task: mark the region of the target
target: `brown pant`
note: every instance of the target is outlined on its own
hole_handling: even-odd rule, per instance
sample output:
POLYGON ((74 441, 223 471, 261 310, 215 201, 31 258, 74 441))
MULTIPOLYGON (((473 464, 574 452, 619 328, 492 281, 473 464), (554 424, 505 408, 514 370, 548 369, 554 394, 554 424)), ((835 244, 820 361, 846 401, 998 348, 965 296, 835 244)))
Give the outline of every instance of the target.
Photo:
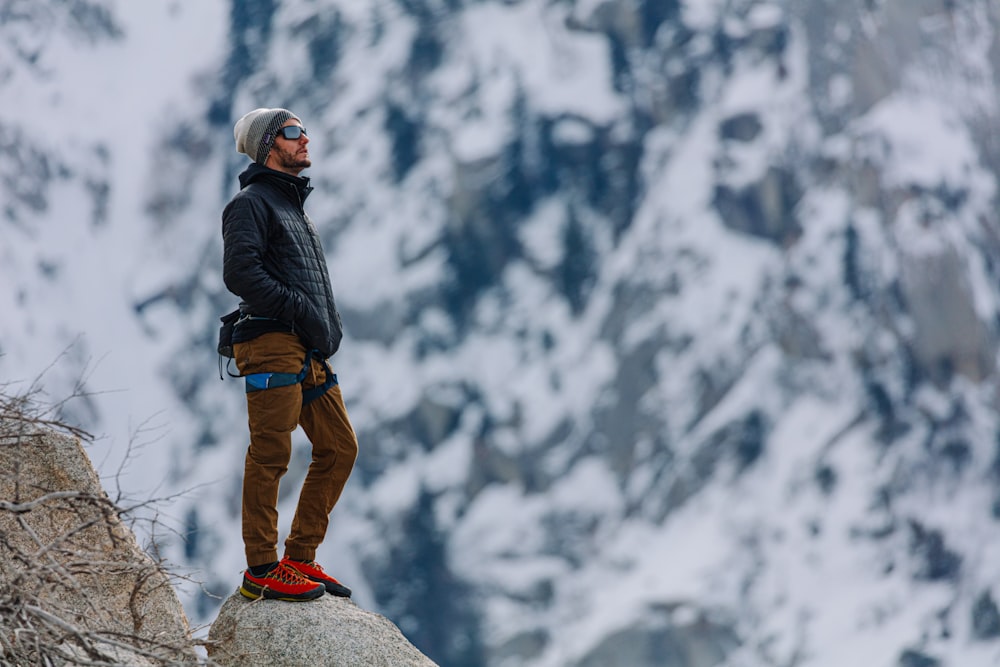
MULTIPOLYGON (((303 483, 289 535, 285 542, 285 555, 297 559, 314 559, 317 548, 326 535, 330 514, 348 479, 357 456, 358 444, 345 407, 339 385, 335 385, 319 398, 303 407, 302 390, 322 384, 325 380, 325 371, 321 361, 314 359, 303 383, 247 393, 250 444, 246 455, 242 501, 242 529, 248 566, 252 566, 277 561, 278 519, 277 507, 279 482, 287 470, 292 448, 291 434, 299 424, 312 444, 312 459, 303 483)), ((306 351, 296 334, 271 332, 247 342, 234 344, 234 354, 238 369, 244 375, 263 372, 298 373, 303 369, 306 351)))

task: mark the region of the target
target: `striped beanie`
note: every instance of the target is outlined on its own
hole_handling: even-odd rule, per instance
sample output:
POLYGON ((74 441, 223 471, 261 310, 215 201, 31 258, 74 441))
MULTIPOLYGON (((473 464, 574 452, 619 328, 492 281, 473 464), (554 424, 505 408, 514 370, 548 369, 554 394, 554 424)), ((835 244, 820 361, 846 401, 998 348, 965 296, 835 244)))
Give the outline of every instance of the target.
POLYGON ((287 109, 277 108, 258 108, 248 113, 238 120, 234 127, 234 136, 236 143, 236 150, 248 156, 257 163, 263 165, 266 161, 279 129, 290 119, 301 120, 287 109))

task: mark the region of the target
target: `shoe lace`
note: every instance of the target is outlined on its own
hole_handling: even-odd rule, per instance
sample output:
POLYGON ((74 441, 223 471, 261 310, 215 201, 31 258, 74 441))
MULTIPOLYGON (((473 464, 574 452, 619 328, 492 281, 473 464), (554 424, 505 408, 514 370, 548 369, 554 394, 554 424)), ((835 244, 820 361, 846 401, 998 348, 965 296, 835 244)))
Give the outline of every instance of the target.
MULTIPOLYGON (((294 560, 288 559, 288 562, 295 563, 307 566, 312 569, 314 569, 326 573, 322 567, 319 563, 314 560, 294 560)), ((295 569, 293 565, 289 565, 290 569, 295 569)))
POLYGON ((305 577, 293 569, 282 563, 280 563, 266 575, 266 578, 271 578, 287 584, 296 584, 308 581, 305 577))

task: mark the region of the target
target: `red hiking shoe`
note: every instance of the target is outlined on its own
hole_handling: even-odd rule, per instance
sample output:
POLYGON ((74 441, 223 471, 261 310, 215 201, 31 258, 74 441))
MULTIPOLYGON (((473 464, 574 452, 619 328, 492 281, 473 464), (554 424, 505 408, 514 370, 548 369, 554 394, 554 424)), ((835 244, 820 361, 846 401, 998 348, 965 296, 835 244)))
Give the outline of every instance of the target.
POLYGON ((320 565, 314 561, 300 561, 291 559, 286 556, 282 559, 281 563, 292 569, 309 580, 323 584, 327 592, 335 596, 349 598, 351 597, 351 590, 345 586, 341 584, 338 580, 326 573, 320 565))
POLYGON ((263 576, 254 576, 248 569, 244 573, 243 582, 239 590, 242 595, 251 599, 263 598, 290 601, 306 601, 315 599, 323 596, 326 590, 324 586, 308 579, 282 561, 263 576))

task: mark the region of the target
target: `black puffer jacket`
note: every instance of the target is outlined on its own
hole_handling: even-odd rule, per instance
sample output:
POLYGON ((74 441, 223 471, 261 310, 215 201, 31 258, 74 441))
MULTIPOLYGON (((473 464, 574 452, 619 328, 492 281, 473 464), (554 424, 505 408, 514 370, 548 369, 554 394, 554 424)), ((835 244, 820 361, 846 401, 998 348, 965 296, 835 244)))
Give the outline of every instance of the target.
POLYGON ((295 331, 308 349, 316 349, 325 357, 332 356, 339 347, 342 336, 342 323, 335 303, 324 253, 315 227, 303 209, 304 201, 312 189, 308 178, 293 176, 252 163, 240 176, 241 189, 223 210, 222 229, 224 245, 223 278, 228 289, 241 298, 240 308, 242 313, 274 320, 280 329, 295 331))

